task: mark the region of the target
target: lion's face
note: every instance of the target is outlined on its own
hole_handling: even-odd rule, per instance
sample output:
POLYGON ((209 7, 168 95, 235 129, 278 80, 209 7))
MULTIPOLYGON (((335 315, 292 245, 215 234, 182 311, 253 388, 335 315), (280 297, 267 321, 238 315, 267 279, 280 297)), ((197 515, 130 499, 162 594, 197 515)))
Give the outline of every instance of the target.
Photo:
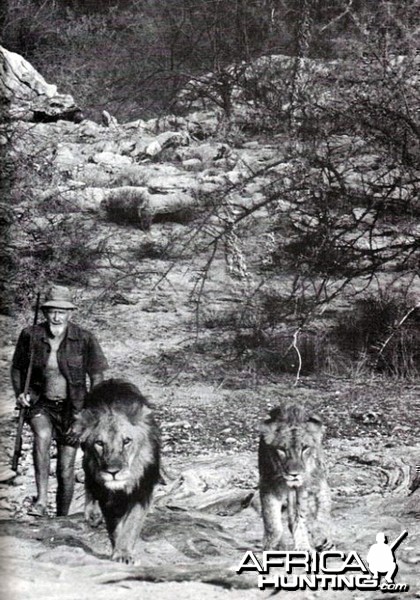
POLYGON ((275 417, 263 424, 262 429, 262 439, 268 447, 272 467, 278 478, 283 480, 288 487, 301 487, 318 466, 321 450, 323 427, 319 418, 312 416, 302 421, 284 420, 275 417))
POLYGON ((145 468, 153 462, 153 449, 150 443, 150 434, 149 427, 144 418, 144 412, 150 412, 148 408, 144 406, 142 408, 143 418, 135 423, 130 422, 126 414, 113 410, 109 410, 96 415, 97 419, 94 425, 85 430, 85 435, 81 437, 84 444, 85 458, 89 465, 90 472, 94 474, 95 480, 110 491, 122 490, 131 493, 143 475, 145 468))

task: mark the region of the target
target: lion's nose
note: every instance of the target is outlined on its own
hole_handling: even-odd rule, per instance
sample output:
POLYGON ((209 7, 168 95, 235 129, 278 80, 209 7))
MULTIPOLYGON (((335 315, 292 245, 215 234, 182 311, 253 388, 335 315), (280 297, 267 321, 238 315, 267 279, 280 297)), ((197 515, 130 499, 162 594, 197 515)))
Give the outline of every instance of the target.
POLYGON ((107 472, 110 474, 115 477, 115 476, 120 470, 120 468, 116 466, 110 466, 106 468, 106 472, 107 472))
POLYGON ((288 465, 287 471, 286 473, 289 478, 297 478, 301 475, 302 471, 302 470, 299 464, 294 464, 292 463, 288 465))

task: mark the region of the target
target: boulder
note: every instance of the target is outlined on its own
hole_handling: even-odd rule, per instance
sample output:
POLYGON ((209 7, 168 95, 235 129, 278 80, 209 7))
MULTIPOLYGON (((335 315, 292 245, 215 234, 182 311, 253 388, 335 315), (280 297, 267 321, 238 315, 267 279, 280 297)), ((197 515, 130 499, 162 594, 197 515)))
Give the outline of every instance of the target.
POLYGON ((105 152, 95 153, 91 160, 95 163, 104 165, 106 167, 122 167, 133 164, 130 157, 110 152, 105 152))
POLYGON ((193 218, 199 205, 197 198, 190 194, 178 190, 167 194, 150 194, 146 188, 138 187, 120 187, 107 190, 100 205, 111 221, 121 224, 129 224, 138 226, 145 230, 149 229, 153 221, 160 220, 182 222, 186 222, 193 218))
POLYGON ((171 148, 176 148, 180 146, 187 146, 190 142, 190 138, 188 134, 184 132, 174 132, 166 131, 152 138, 145 136, 143 137, 137 142, 132 154, 134 156, 154 157, 160 154, 163 150, 171 148))
POLYGON ((79 122, 83 119, 81 112, 70 95, 59 94, 55 85, 48 84, 30 63, 17 53, 11 52, 0 46, 0 105, 4 106, 8 119, 17 120, 17 119, 36 122, 49 122, 61 119, 79 122))
POLYGON ((195 146, 179 148, 177 151, 177 157, 183 161, 194 158, 198 159, 207 165, 213 165, 221 160, 232 156, 231 148, 227 144, 219 143, 206 143, 195 146))

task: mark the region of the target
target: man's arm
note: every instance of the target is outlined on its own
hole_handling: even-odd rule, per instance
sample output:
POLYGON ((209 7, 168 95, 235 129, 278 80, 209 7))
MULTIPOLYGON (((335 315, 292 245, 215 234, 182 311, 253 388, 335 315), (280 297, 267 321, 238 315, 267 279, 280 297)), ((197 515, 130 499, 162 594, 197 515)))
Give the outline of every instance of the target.
POLYGON ((23 408, 30 406, 30 395, 28 394, 25 396, 22 392, 22 379, 20 370, 12 366, 11 371, 11 376, 12 384, 16 398, 16 403, 18 407, 23 408))
POLYGON ((94 388, 97 385, 104 380, 104 374, 103 372, 99 372, 89 376, 90 382, 90 389, 94 388))
POLYGON ((30 344, 30 330, 27 328, 21 331, 17 342, 12 360, 11 373, 11 380, 17 402, 17 406, 21 408, 28 407, 30 403, 30 396, 28 395, 25 397, 23 393, 24 383, 24 374, 28 368, 29 364, 30 344))
POLYGON ((18 397, 21 392, 22 389, 21 384, 21 374, 20 370, 12 366, 11 369, 11 378, 12 384, 16 398, 18 397))
POLYGON ((87 370, 90 382, 90 390, 104 380, 104 371, 108 369, 108 364, 106 358, 98 341, 93 334, 89 333, 89 341, 87 349, 87 370))

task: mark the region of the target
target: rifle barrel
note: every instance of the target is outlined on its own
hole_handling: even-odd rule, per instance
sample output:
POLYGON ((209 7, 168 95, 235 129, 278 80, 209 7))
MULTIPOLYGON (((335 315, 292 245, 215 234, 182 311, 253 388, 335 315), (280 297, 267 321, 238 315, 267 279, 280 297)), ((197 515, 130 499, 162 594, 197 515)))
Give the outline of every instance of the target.
POLYGON ((404 538, 408 535, 408 531, 406 530, 404 530, 394 541, 390 546, 391 550, 395 550, 404 538))
MULTIPOLYGON (((14 450, 11 469, 17 472, 19 460, 21 454, 22 444, 22 437, 24 424, 27 411, 26 408, 20 408, 19 413, 19 417, 15 440, 14 450)), ((30 343, 30 349, 29 362, 26 374, 23 392, 25 396, 28 394, 32 372, 34 357, 34 332, 32 332, 30 343)), ((38 291, 36 302, 33 326, 34 328, 37 323, 40 301, 40 294, 38 291)))

